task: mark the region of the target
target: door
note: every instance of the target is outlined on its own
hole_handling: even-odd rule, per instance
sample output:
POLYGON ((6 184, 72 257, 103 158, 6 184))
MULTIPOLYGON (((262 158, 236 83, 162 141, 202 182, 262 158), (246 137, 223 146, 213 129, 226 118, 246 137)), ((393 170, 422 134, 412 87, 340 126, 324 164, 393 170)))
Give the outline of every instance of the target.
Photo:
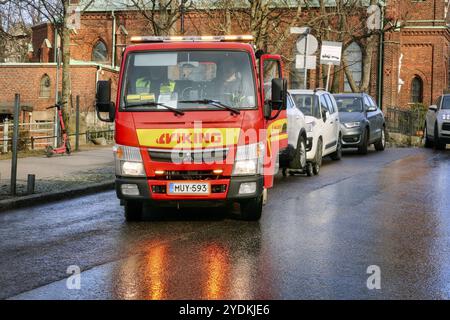
POLYGON ((381 137, 381 136, 383 128, 384 119, 381 111, 376 104, 372 97, 368 96, 367 96, 369 100, 370 105, 377 111, 373 112, 375 113, 375 117, 376 121, 375 120, 376 125, 374 128, 374 136, 378 141, 381 137))
POLYGON ((438 112, 440 108, 442 97, 440 97, 436 100, 435 104, 437 107, 437 111, 431 110, 429 109, 427 112, 426 119, 427 131, 427 135, 430 136, 434 136, 434 130, 435 124, 437 119, 436 119, 438 112))
POLYGON ((369 137, 370 137, 369 142, 372 142, 378 139, 377 132, 377 116, 376 111, 371 110, 371 108, 373 108, 367 95, 364 95, 363 100, 364 106, 364 110, 366 114, 366 117, 369 123, 369 130, 370 128, 369 137))
POLYGON ((292 96, 288 93, 287 108, 288 134, 288 141, 289 145, 291 145, 295 148, 297 148, 298 137, 301 130, 304 126, 304 116, 300 110, 296 106, 292 96))
MULTIPOLYGON (((279 152, 288 146, 287 117, 286 109, 283 110, 272 110, 270 119, 264 119, 265 136, 264 139, 266 140, 265 157, 263 169, 264 171, 264 186, 270 189, 273 185, 273 178, 278 170, 279 152)), ((271 99, 272 81, 274 79, 283 77, 282 70, 281 56, 265 54, 260 57, 259 73, 260 75, 261 100, 263 104, 263 108, 268 105, 271 99)))
POLYGON ((337 142, 339 138, 340 125, 338 112, 337 105, 333 97, 332 97, 328 93, 324 94, 328 107, 330 114, 331 121, 330 123, 332 132, 331 135, 332 140, 329 142, 334 144, 334 146, 330 148, 334 150, 337 148, 337 142))
POLYGON ((383 114, 382 116, 381 111, 378 107, 373 100, 371 96, 366 96, 369 101, 369 104, 371 108, 373 108, 372 116, 374 120, 373 123, 374 126, 372 130, 372 138, 375 140, 379 140, 381 137, 381 132, 383 129, 383 114))
POLYGON ((324 94, 319 96, 319 102, 321 110, 322 120, 322 134, 324 150, 324 155, 328 153, 328 150, 334 146, 337 141, 334 136, 335 136, 334 131, 334 122, 332 118, 330 110, 324 94), (326 111, 326 116, 325 114, 326 111))

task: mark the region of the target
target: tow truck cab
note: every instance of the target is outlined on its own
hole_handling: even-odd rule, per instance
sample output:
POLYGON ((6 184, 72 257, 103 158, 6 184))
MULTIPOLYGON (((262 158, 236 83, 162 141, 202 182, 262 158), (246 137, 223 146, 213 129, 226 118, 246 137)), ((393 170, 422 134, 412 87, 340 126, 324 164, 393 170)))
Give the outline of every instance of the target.
POLYGON ((273 187, 273 178, 278 169, 278 154, 287 147, 287 128, 286 111, 287 85, 282 73, 282 64, 280 56, 255 52, 251 36, 224 36, 220 37, 132 37, 133 44, 125 49, 121 66, 115 102, 111 100, 111 81, 97 81, 96 107, 98 116, 103 121, 115 122, 115 138, 116 192, 125 208, 126 220, 140 220, 144 203, 160 206, 225 206, 233 201, 240 204, 242 218, 248 220, 259 220, 267 195, 267 189, 273 187))

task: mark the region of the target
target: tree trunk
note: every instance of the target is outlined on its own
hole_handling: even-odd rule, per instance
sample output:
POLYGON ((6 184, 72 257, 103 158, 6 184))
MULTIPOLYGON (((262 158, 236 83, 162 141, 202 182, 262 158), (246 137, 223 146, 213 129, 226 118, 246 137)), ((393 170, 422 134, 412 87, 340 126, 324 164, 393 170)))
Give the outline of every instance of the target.
POLYGON ((359 89, 354 80, 350 69, 348 68, 348 64, 344 54, 342 58, 342 63, 344 70, 346 76, 352 92, 358 92, 359 90, 359 89))
POLYGON ((372 61, 373 55, 376 45, 376 36, 372 36, 368 38, 366 47, 364 51, 363 50, 362 73, 362 79, 360 87, 360 91, 363 92, 368 92, 369 87, 370 83, 370 78, 372 67, 372 61))

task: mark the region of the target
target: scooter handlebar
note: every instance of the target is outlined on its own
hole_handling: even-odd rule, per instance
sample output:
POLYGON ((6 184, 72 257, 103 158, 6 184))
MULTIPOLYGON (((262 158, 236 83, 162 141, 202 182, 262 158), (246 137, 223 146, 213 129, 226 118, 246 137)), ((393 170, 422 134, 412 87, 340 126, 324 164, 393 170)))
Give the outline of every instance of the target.
POLYGON ((46 108, 47 109, 49 109, 61 107, 65 104, 67 104, 67 102, 58 102, 60 103, 56 103, 56 104, 46 108))

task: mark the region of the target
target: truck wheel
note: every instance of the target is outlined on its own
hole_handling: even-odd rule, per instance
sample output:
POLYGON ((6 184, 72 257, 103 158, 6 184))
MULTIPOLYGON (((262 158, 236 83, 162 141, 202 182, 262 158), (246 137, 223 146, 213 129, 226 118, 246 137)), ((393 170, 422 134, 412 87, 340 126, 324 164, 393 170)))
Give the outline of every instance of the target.
POLYGON ((306 167, 305 171, 308 177, 310 177, 314 175, 313 164, 310 162, 308 162, 306 166, 306 167))
POLYGON ((368 129, 366 129, 362 137, 362 145, 358 147, 358 153, 364 155, 366 155, 368 152, 369 133, 368 129))
POLYGON ((289 167, 293 169, 301 169, 305 168, 306 164, 306 140, 304 136, 300 135, 298 140, 297 147, 295 151, 294 157, 290 162, 289 167))
POLYGON ((424 147, 427 148, 432 148, 433 146, 433 141, 430 140, 428 136, 427 126, 425 122, 424 131, 424 147))
POLYGON ((385 150, 386 138, 385 132, 385 128, 383 127, 381 134, 382 135, 379 141, 378 141, 374 144, 376 151, 383 151, 385 150))
POLYGON ((446 146, 446 144, 440 141, 438 133, 438 126, 436 122, 435 126, 434 139, 434 145, 437 151, 438 150, 445 150, 446 146))
POLYGON ((342 149, 341 136, 340 134, 337 143, 337 148, 335 152, 330 155, 331 159, 335 161, 337 161, 341 160, 342 156, 342 149))
POLYGON ((242 220, 249 221, 257 221, 261 218, 263 203, 263 199, 262 195, 258 197, 253 199, 249 199, 241 202, 240 204, 241 216, 242 220))
POLYGON ((323 153, 322 140, 319 140, 318 143, 315 158, 313 165, 313 173, 316 175, 318 175, 320 171, 323 156, 322 155, 323 153))
POLYGON ((138 221, 142 220, 143 210, 143 205, 142 201, 136 200, 126 200, 124 206, 124 213, 126 221, 130 222, 133 221, 138 221))

